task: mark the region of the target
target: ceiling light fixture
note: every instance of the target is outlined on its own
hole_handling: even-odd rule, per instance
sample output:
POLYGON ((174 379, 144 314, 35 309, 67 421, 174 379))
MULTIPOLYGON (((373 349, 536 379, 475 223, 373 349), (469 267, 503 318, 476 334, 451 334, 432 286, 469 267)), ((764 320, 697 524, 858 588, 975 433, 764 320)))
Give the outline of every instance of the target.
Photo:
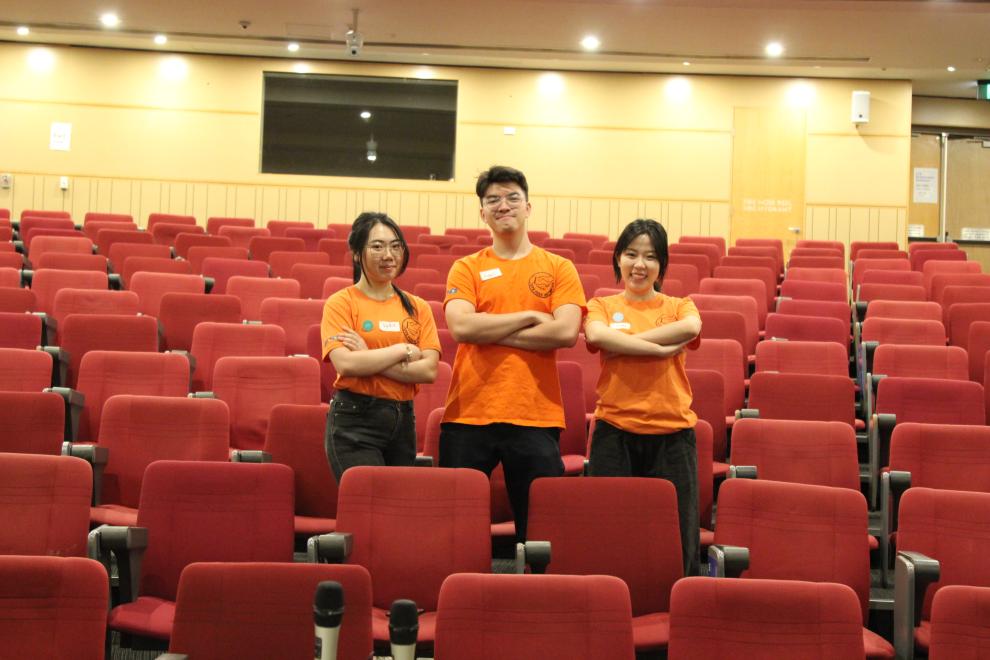
POLYGON ((950 65, 946 67, 946 70, 951 73, 956 71, 956 67, 950 65))
POLYGON ((165 45, 168 41, 167 36, 163 34, 159 34, 154 37, 153 41, 157 45, 165 45))
POLYGON ((291 42, 287 44, 287 50, 290 52, 295 52, 299 51, 300 47, 301 46, 297 43, 295 42, 291 42))
POLYGON ((684 66, 691 66, 691 62, 689 61, 683 61, 682 64, 684 66))
POLYGON ((28 36, 30 33, 30 29, 26 26, 19 26, 16 30, 16 34, 19 36, 28 36))
POLYGON ((374 139, 373 133, 370 138, 366 143, 367 152, 366 153, 366 157, 369 162, 375 162, 377 159, 377 143, 374 139))
POLYGON ((365 110, 360 113, 360 117, 365 120, 369 120, 373 114, 369 111, 365 110))
POLYGON ((116 14, 111 12, 107 12, 100 16, 100 21, 103 26, 109 28, 114 28, 120 25, 120 19, 116 14))
POLYGON ((768 43, 765 47, 765 54, 770 57, 780 57, 784 53, 784 49, 783 45, 779 42, 774 41, 768 43))
POLYGON ((583 49, 590 51, 594 51, 598 49, 601 44, 600 40, 597 36, 593 35, 586 35, 580 42, 583 49))

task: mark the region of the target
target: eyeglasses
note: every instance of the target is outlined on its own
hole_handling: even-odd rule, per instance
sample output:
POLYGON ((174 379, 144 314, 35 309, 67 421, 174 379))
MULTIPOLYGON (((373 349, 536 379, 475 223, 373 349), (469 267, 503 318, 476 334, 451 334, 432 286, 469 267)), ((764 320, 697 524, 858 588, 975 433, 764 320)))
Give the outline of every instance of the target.
POLYGON ((485 197, 483 200, 483 205, 487 208, 497 208, 504 201, 511 208, 515 208, 522 204, 525 200, 524 196, 518 193, 512 193, 502 196, 498 196, 494 195, 485 197))
POLYGON ((377 241, 367 244, 368 250, 373 254, 379 255, 382 254, 387 250, 394 254, 402 254, 405 250, 404 244, 400 241, 395 241, 388 243, 377 241))

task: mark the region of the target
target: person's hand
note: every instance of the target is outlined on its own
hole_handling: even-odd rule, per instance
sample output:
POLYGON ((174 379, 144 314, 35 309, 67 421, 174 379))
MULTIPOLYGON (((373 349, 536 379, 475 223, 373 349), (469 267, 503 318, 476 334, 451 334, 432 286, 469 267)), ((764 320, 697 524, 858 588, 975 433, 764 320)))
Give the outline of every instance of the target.
POLYGON ((350 328, 344 328, 336 335, 336 339, 342 343, 347 350, 355 351, 368 350, 368 346, 360 335, 350 328))
POLYGON ((417 361, 423 359, 423 354, 420 348, 413 344, 405 344, 406 348, 407 356, 405 362, 409 363, 417 361))

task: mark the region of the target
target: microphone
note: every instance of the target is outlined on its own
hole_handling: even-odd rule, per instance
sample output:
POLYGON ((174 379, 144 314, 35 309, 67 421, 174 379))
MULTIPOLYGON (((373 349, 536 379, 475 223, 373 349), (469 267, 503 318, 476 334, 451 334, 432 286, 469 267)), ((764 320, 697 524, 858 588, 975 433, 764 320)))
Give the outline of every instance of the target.
POLYGON ((389 618, 389 626, 392 660, 415 660, 416 645, 418 634, 418 612, 415 602, 410 600, 400 599, 392 602, 389 618))
POLYGON ((317 585, 314 601, 315 647, 315 660, 335 660, 337 656, 337 650, 340 627, 344 611, 343 589, 339 582, 332 581, 323 581, 317 585))

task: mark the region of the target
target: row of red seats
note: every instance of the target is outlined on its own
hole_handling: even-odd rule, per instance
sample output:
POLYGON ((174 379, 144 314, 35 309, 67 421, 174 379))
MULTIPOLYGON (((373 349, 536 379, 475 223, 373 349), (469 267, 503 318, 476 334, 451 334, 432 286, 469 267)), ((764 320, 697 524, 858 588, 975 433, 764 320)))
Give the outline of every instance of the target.
MULTIPOLYGON (((473 471, 412 468, 357 468, 343 479, 338 500, 336 537, 321 536, 311 542, 311 558, 346 559, 332 549, 354 547, 347 561, 370 569, 374 606, 371 629, 377 642, 388 639, 384 609, 395 597, 413 598, 426 612, 420 620, 422 642, 433 642, 439 586, 449 574, 459 572, 488 573, 491 549, 488 527, 488 486, 483 476, 473 471), (410 556, 400 537, 424 550, 410 556), (333 545, 342 532, 350 535, 350 543, 333 545), (408 516, 409 507, 421 507, 421 516, 408 516)), ((119 602, 110 615, 111 628, 161 639, 170 637, 176 589, 182 569, 209 549, 211 560, 244 561, 246 551, 254 561, 291 561, 292 474, 285 466, 165 461, 150 465, 145 476, 136 522, 148 530, 142 580, 123 573, 119 602)), ((564 574, 610 574, 622 578, 629 588, 634 624, 632 636, 637 650, 661 649, 674 639, 668 617, 672 589, 680 577, 675 490, 662 480, 560 478, 535 481, 531 501, 531 538, 550 542, 552 561, 535 569, 564 574), (612 542, 586 544, 588 527, 612 542)), ((745 556, 742 577, 804 580, 842 583, 855 594, 860 657, 892 657, 892 645, 862 626, 866 622, 869 582, 866 505, 863 497, 852 489, 761 480, 731 479, 720 489, 713 569, 730 573, 734 569, 717 561, 720 556, 745 556)), ((990 494, 913 488, 901 497, 898 534, 899 559, 919 561, 904 551, 930 553, 939 563, 938 589, 955 584, 987 584, 973 545, 959 542, 966 537, 986 538, 990 494)), ((913 602, 900 598, 894 607, 919 608, 922 624, 915 635, 909 627, 907 639, 927 647, 925 583, 913 602)), ((112 543, 111 529, 98 528, 94 545, 117 555, 118 565, 127 564, 127 548, 112 543)), ((50 492, 34 489, 35 510, 52 507, 50 492)), ((62 509, 85 510, 85 500, 62 509)), ((53 458, 68 472, 69 458, 53 458)), ((49 517, 41 515, 33 525, 48 524, 49 517)), ((5 455, 3 466, 17 464, 5 455)))

